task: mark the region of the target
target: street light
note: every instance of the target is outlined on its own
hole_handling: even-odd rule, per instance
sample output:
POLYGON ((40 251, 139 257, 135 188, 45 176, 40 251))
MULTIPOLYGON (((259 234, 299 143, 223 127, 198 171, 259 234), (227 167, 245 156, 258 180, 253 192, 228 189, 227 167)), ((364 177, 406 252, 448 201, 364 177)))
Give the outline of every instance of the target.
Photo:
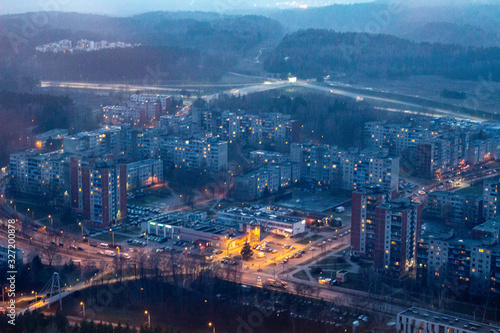
POLYGON ((37 292, 35 291, 30 292, 33 294, 35 294, 35 302, 37 302, 37 292))
POLYGON ((110 227, 109 231, 112 232, 112 242, 114 248, 114 232, 110 227))
POLYGON ((215 333, 215 325, 211 322, 209 322, 208 325, 210 327, 212 327, 212 333, 215 333))
POLYGON ((148 326, 149 330, 151 327, 150 314, 146 309, 145 313, 148 317, 148 326))
POLYGON ((83 312, 82 310, 83 314, 83 320, 85 320, 85 304, 82 302, 80 302, 81 307, 82 305, 83 312))
POLYGON ((48 215, 48 219, 49 218, 51 223, 51 227, 53 227, 53 220, 51 215, 48 215))
POLYGON ((81 226, 82 238, 83 240, 83 226, 82 222, 79 222, 78 225, 81 226))

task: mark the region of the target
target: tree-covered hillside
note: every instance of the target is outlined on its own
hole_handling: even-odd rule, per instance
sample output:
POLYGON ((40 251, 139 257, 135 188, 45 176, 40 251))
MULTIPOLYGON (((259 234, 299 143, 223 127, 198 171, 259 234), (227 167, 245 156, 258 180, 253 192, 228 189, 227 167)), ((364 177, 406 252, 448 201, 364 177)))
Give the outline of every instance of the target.
POLYGON ((316 77, 328 74, 358 74, 373 77, 400 78, 412 75, 439 75, 454 79, 476 79, 481 76, 496 81, 500 81, 500 48, 469 48, 453 45, 422 43, 416 43, 386 35, 375 35, 363 33, 340 33, 329 30, 320 30, 310 29, 300 31, 287 35, 275 50, 268 57, 265 62, 265 67, 268 71, 285 75, 289 73, 303 77, 316 77))

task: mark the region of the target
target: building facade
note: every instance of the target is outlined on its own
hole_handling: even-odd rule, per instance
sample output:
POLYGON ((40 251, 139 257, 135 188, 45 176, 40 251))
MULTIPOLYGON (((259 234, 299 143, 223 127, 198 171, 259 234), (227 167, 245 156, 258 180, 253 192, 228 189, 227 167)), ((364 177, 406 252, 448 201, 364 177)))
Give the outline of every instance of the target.
POLYGON ((99 227, 107 227, 121 220, 127 216, 127 169, 125 164, 118 164, 108 160, 88 160, 72 158, 71 163, 71 196, 72 208, 77 212, 82 213, 83 219, 99 227))
POLYGON ((402 277, 406 275, 416 267, 416 250, 418 238, 421 232, 422 210, 422 204, 413 202, 408 198, 398 198, 386 202, 376 208, 375 215, 375 236, 374 263, 375 267, 384 273, 394 277, 402 277))

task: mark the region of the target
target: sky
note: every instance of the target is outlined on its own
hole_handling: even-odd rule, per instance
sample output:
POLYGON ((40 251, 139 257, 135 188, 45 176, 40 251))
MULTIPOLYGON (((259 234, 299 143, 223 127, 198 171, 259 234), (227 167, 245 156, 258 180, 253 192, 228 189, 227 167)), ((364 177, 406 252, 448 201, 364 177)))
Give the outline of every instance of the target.
MULTIPOLYGON (((277 0, 273 1, 265 0, 0 0, 0 15, 9 14, 51 10, 71 12, 102 14, 113 16, 124 16, 138 14, 153 11, 178 11, 182 10, 195 11, 206 11, 223 12, 253 8, 302 8, 338 4, 361 3, 372 2, 376 0, 277 0)), ((414 0, 407 2, 407 0, 379 0, 382 1, 400 1, 414 6, 425 5, 460 4, 483 3, 498 3, 499 0, 414 0)))
POLYGON ((159 10, 164 11, 176 11, 180 10, 199 11, 213 11, 220 12, 260 7, 286 8, 291 7, 319 6, 324 5, 353 3, 372 2, 373 0, 279 0, 272 1, 264 0, 0 0, 0 14, 10 14, 50 10, 87 13, 102 14, 117 16, 130 15, 159 10))

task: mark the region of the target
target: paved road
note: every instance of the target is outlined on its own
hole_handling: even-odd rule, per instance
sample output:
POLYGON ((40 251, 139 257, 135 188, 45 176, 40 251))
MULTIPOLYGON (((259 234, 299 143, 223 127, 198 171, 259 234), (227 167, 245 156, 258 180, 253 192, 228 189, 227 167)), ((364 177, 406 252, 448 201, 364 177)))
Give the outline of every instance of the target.
MULTIPOLYGON (((483 121, 482 117, 465 116, 459 113, 444 109, 428 107, 417 103, 411 103, 404 100, 404 95, 401 99, 377 97, 371 95, 374 91, 366 89, 367 94, 359 93, 355 93, 337 88, 332 88, 315 83, 311 81, 299 80, 295 83, 290 83, 287 81, 282 81, 269 79, 260 84, 251 84, 245 83, 239 84, 240 88, 235 88, 219 92, 232 95, 242 95, 266 91, 280 88, 297 86, 346 97, 383 102, 388 102, 400 106, 402 109, 394 108, 388 108, 376 107, 379 109, 396 112, 413 113, 413 114, 451 116, 457 118, 465 118, 474 120, 483 121), (421 110, 408 110, 412 108, 428 110, 430 112, 425 112, 421 110)), ((176 91, 190 85, 147 86, 141 85, 118 84, 106 83, 107 84, 89 83, 74 82, 42 81, 41 87, 57 87, 83 89, 128 91, 145 90, 168 91, 176 91)), ((236 84, 216 84, 214 85, 197 85, 200 89, 202 86, 211 87, 221 87, 219 88, 239 86, 236 84)), ((204 96, 203 99, 210 100, 218 97, 219 93, 204 96)))

